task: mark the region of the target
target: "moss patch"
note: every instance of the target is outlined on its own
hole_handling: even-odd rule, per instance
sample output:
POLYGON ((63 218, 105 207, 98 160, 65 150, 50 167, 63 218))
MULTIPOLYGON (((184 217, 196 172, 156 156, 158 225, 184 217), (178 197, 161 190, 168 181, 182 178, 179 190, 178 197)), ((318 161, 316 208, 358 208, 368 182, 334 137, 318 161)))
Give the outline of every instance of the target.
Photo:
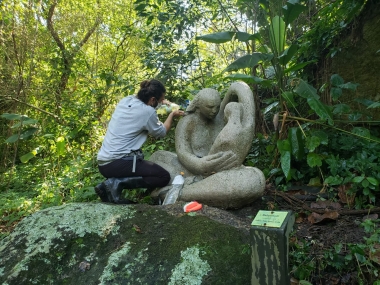
POLYGON ((85 203, 81 204, 70 204, 41 211, 23 220, 9 236, 0 242, 0 283, 9 284, 159 284, 250 284, 251 271, 250 254, 246 251, 249 241, 249 236, 233 227, 219 223, 199 215, 192 216, 188 215, 173 216, 164 211, 161 206, 137 205, 118 206, 99 203, 85 203))

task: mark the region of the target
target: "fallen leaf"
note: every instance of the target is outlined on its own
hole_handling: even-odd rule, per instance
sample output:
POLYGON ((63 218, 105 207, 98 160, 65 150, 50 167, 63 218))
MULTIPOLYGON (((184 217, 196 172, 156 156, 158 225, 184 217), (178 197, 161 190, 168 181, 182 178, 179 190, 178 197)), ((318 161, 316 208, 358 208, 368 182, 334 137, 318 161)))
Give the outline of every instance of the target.
POLYGON ((335 285, 339 284, 340 280, 339 278, 334 277, 330 277, 330 278, 331 283, 329 283, 335 285))
POLYGON ((298 285, 299 284, 299 280, 295 279, 296 278, 291 277, 290 282, 291 285, 298 285))
POLYGON ((86 270, 90 270, 90 265, 91 267, 90 263, 89 263, 85 261, 81 262, 79 265, 79 269, 81 272, 85 272, 86 270))
POLYGON ((297 217, 295 221, 295 223, 302 223, 307 217, 308 216, 304 213, 298 213, 297 217))
POLYGON ((133 228, 136 232, 141 233, 141 231, 142 233, 141 228, 134 224, 133 227, 133 228))
POLYGON ((362 219, 362 221, 369 220, 374 220, 378 219, 378 214, 371 214, 364 216, 362 219))
POLYGON ((326 200, 327 201, 320 201, 314 202, 310 204, 310 207, 314 209, 327 209, 336 210, 340 210, 342 207, 339 203, 326 200))
POLYGON ((369 258, 374 262, 375 262, 380 265, 380 244, 374 244, 373 248, 374 249, 369 252, 369 258))
POLYGON ((355 193, 348 193, 348 192, 351 188, 351 184, 348 184, 344 185, 340 185, 338 188, 338 195, 340 199, 341 202, 348 205, 350 207, 355 204, 354 203, 355 197, 355 193))
POLYGON ((322 215, 318 214, 314 212, 313 213, 309 215, 308 220, 310 223, 315 224, 328 221, 335 220, 339 217, 339 213, 334 211, 330 211, 328 212, 327 212, 322 215))

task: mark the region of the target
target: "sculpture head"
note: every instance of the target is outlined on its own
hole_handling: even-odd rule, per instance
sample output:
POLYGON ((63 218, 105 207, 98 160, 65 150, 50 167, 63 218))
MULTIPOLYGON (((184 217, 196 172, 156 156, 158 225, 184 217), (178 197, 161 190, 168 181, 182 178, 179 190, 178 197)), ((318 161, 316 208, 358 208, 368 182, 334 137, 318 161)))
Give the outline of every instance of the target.
POLYGON ((219 112, 221 101, 220 94, 216 90, 209 88, 205 88, 200 91, 194 98, 189 105, 186 111, 190 113, 197 112, 205 119, 211 120, 215 118, 219 112))
POLYGON ((243 113, 243 108, 241 104, 236 102, 231 102, 227 104, 224 110, 224 119, 226 123, 230 118, 234 117, 233 118, 241 122, 243 113))

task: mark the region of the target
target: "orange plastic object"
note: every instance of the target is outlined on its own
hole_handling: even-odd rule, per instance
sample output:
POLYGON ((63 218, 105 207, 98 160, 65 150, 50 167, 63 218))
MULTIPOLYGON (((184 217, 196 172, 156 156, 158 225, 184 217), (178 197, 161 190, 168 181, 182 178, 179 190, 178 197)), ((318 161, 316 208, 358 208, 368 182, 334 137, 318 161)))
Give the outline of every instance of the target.
POLYGON ((197 211, 201 209, 202 209, 202 204, 199 203, 195 201, 191 201, 193 202, 190 202, 184 205, 183 210, 184 208, 184 212, 190 212, 197 211))

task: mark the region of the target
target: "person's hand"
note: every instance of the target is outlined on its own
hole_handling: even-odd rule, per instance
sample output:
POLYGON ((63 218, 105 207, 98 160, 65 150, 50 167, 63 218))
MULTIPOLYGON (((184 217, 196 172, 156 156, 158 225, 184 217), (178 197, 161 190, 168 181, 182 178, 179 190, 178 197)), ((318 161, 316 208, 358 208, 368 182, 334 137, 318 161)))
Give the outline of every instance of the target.
POLYGON ((185 112, 181 110, 176 110, 172 112, 173 116, 174 117, 178 117, 186 115, 185 114, 185 112))
POLYGON ((164 105, 170 106, 171 102, 169 100, 165 99, 162 101, 163 106, 164 105))

